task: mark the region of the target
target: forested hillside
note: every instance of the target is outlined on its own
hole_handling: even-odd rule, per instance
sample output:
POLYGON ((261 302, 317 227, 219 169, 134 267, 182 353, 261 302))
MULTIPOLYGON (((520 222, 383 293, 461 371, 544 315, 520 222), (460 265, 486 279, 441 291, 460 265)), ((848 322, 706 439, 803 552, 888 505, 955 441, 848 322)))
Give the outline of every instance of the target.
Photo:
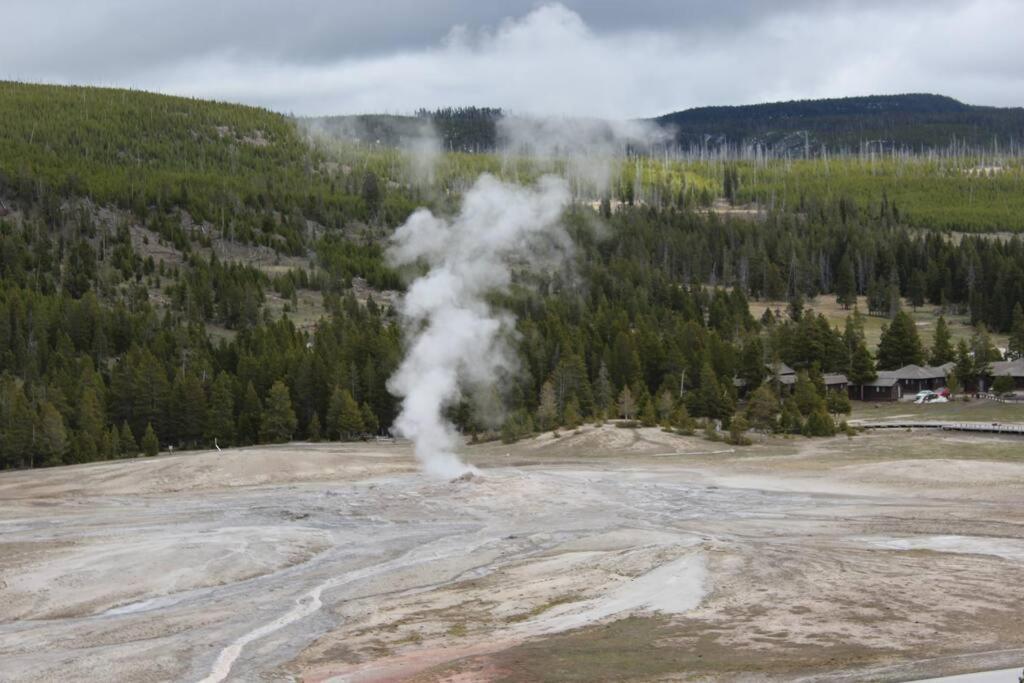
MULTIPOLYGON (((810 100, 731 106, 707 106, 673 112, 646 120, 670 133, 671 145, 681 152, 706 151, 740 156, 755 147, 772 156, 815 157, 825 154, 857 153, 866 149, 884 153, 892 150, 929 151, 1020 151, 1024 140, 1024 109, 968 105, 947 96, 927 94, 907 94, 810 100)), ((432 125, 444 150, 483 153, 496 151, 499 141, 496 124, 505 115, 500 109, 466 107, 417 112, 415 116, 375 115, 324 117, 305 120, 326 130, 361 142, 395 146, 422 134, 424 124, 432 125)))
MULTIPOLYGON (((307 143, 287 117, 254 108, 124 91, 2 83, 0 92, 0 366, 0 467, 52 465, 134 455, 164 449, 325 438, 353 438, 384 431, 395 416, 397 404, 384 385, 402 355, 402 340, 391 305, 405 282, 382 258, 386 237, 419 203, 450 212, 466 184, 484 170, 527 183, 546 167, 531 160, 448 153, 425 176, 399 151, 307 143)), ((954 237, 907 220, 918 208, 902 201, 908 167, 893 165, 884 185, 859 185, 876 176, 869 159, 820 180, 811 172, 793 189, 791 169, 773 176, 765 165, 700 162, 692 165, 638 157, 621 160, 607 195, 589 196, 582 182, 566 218, 576 244, 570 276, 554 274, 504 300, 519 318, 519 350, 524 370, 503 397, 510 416, 501 429, 505 439, 601 416, 620 416, 692 430, 694 418, 710 417, 728 425, 736 414, 764 429, 821 435, 837 428, 827 409, 842 413, 842 402, 824 392, 822 372, 842 372, 863 380, 876 366, 863 334, 863 313, 894 319, 883 345, 909 350, 900 361, 958 360, 965 385, 985 370, 968 359, 993 357, 987 330, 1010 335, 1012 354, 1024 352, 1024 242, 984 234, 954 237), (956 331, 972 343, 958 353, 949 339, 921 340, 899 311, 902 306, 930 306, 938 312, 967 315, 979 329, 956 331), (779 362, 802 370, 797 397, 785 399, 762 390, 754 412, 738 401, 735 378, 757 387, 779 362), (852 314, 842 330, 804 308, 804 302, 829 292, 849 304, 867 294, 870 310, 852 314), (752 298, 790 301, 787 310, 753 319, 747 305, 752 298), (760 201, 762 208, 744 213, 708 208, 715 202, 760 201)), ((490 430, 469 404, 453 407, 452 416, 466 431, 490 430)), ((955 188, 994 180, 942 167, 955 188)), ((1019 229, 1005 208, 976 230, 1019 229)), ((1009 197, 1020 182, 1020 171, 1007 171, 997 186, 997 198, 1009 197)), ((971 221, 972 204, 946 197, 971 221)), ((913 182, 932 188, 927 173, 913 182)))
POLYGON ((907 148, 916 151, 962 147, 976 149, 992 149, 994 145, 1003 147, 1020 146, 1024 140, 1024 108, 1002 108, 967 105, 948 97, 926 94, 908 94, 783 102, 738 106, 701 107, 663 115, 653 121, 674 131, 676 142, 684 147, 710 147, 763 145, 777 154, 820 155, 823 150, 856 152, 867 145, 883 150, 907 148))

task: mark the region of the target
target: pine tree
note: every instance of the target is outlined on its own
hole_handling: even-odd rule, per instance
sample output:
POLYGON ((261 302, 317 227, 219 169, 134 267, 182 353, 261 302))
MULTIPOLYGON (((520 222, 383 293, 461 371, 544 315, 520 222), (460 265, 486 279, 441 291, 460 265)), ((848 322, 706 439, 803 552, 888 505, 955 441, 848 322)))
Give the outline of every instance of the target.
POLYGON ((802 415, 806 416, 810 415, 813 411, 824 405, 819 389, 811 378, 808 372, 801 370, 797 375, 793 392, 793 398, 802 415))
POLYGON ((743 345, 740 355, 739 366, 737 373, 737 377, 745 382, 747 387, 753 388, 759 386, 764 380, 767 374, 767 370, 765 366, 764 347, 759 336, 750 336, 743 345))
POLYGON ((936 323, 936 325, 929 363, 934 366, 940 366, 953 361, 955 356, 950 332, 944 316, 940 315, 936 323))
POLYGON ((564 412, 563 423, 568 429, 575 429, 580 426, 581 420, 579 407, 579 403, 575 397, 571 397, 566 404, 564 412))
POLYGON ((542 386, 540 391, 539 400, 536 416, 536 424, 541 431, 546 431, 554 428, 557 424, 558 409, 556 399, 555 391, 553 382, 549 379, 542 386))
POLYGON ((722 419, 730 413, 720 384, 710 363, 705 362, 701 368, 700 377, 700 384, 696 392, 691 392, 688 400, 692 403, 689 407, 693 415, 722 419))
POLYGON ((379 422, 376 415, 368 404, 364 402, 361 407, 361 414, 364 432, 368 433, 372 435, 376 435, 379 428, 379 422))
POLYGON ((915 270, 911 276, 908 285, 908 297, 915 311, 919 307, 923 306, 925 301, 925 293, 926 285, 924 273, 919 270, 915 270))
POLYGON ((149 456, 154 456, 159 452, 160 446, 158 438, 151 424, 147 423, 144 435, 141 444, 144 455, 149 456))
POLYGON ((102 408, 93 387, 89 386, 84 389, 78 404, 77 419, 76 462, 87 462, 98 459, 104 455, 102 451, 105 439, 104 420, 102 408))
POLYGON ((49 466, 62 464, 66 452, 68 448, 68 439, 63 417, 53 404, 47 401, 42 401, 39 408, 39 443, 40 465, 49 466))
POLYGON ((365 428, 359 406, 348 390, 340 387, 336 387, 330 399, 327 419, 328 433, 331 438, 339 438, 343 440, 353 440, 363 433, 365 428))
POLYGON ((1019 359, 1024 358, 1024 308, 1019 300, 1013 308, 1011 327, 1008 344, 1007 357, 1010 359, 1019 359))
POLYGON ((915 325, 911 317, 906 312, 900 311, 894 317, 890 325, 883 328, 878 350, 878 368, 885 370, 894 370, 910 364, 922 364, 924 360, 923 348, 915 325))
POLYGON ((779 421, 779 428, 783 433, 792 434, 798 434, 802 432, 803 426, 803 419, 800 411, 794 399, 789 396, 783 403, 779 421))
POLYGON ((978 373, 973 356, 965 340, 961 339, 957 342, 956 353, 956 365, 954 371, 959 384, 961 384, 963 389, 968 391, 977 387, 978 379, 978 373))
POLYGON ((862 339, 858 344, 852 356, 850 368, 848 374, 848 378, 851 384, 860 386, 861 394, 860 399, 864 400, 863 391, 864 385, 874 381, 877 377, 877 373, 875 367, 875 363, 865 343, 862 339))
POLYGON ((857 301, 857 296, 855 275, 852 263, 847 253, 844 253, 839 265, 838 280, 836 284, 836 300, 843 308, 848 310, 852 305, 856 305, 857 301))
POLYGON ((833 436, 836 431, 835 424, 833 420, 826 411, 823 404, 809 414, 803 428, 803 432, 804 436, 823 437, 833 436))
POLYGON ((205 428, 205 438, 210 443, 215 443, 219 446, 226 447, 233 445, 235 438, 234 394, 233 382, 230 375, 221 370, 212 384, 205 428))
POLYGON ((594 387, 595 410, 600 417, 607 416, 612 407, 613 395, 613 390, 607 365, 602 361, 594 387))
POLYGON ((260 433, 262 441, 274 443, 283 443, 291 440, 297 426, 297 419, 292 404, 288 388, 281 380, 277 380, 270 389, 261 419, 260 433))
POLYGON ((635 415, 636 405, 632 391, 626 385, 620 393, 617 401, 619 416, 627 420, 632 420, 635 415))
POLYGON ((137 441, 126 419, 122 424, 119 435, 120 443, 120 450, 123 457, 134 457, 138 455, 139 449, 137 441))
POLYGON ((749 430, 750 426, 747 420, 742 415, 737 415, 732 418, 729 425, 729 443, 742 446, 746 445, 750 445, 751 441, 744 434, 749 430))
POLYGON ((654 402, 650 400, 647 400, 643 409, 640 415, 640 420, 643 427, 652 427, 657 426, 658 422, 657 414, 654 406, 654 402))
POLYGON ((104 443, 104 459, 116 459, 122 457, 120 445, 120 435, 115 425, 111 425, 105 432, 104 443))
POLYGON ((666 388, 659 393, 657 400, 657 417, 661 424, 669 424, 671 420, 671 416, 675 407, 675 401, 670 390, 666 388))
POLYGON ((307 427, 307 439, 311 442, 315 443, 320 441, 322 437, 322 433, 321 425, 318 413, 314 412, 307 427))
POLYGON ((776 428, 780 408, 778 400, 773 390, 766 385, 762 385, 751 394, 747 403, 746 414, 747 419, 755 428, 770 431, 776 428))
POLYGON ((240 444, 252 444, 257 442, 260 431, 260 425, 262 413, 262 405, 251 380, 247 385, 239 407, 237 426, 237 439, 240 444))
POLYGON ((1000 396, 1013 393, 1015 386, 1014 379, 1008 375, 1002 375, 995 378, 992 384, 992 392, 998 396, 1000 396))
POLYGON ((826 401, 828 412, 834 415, 845 414, 850 414, 852 407, 848 396, 845 391, 835 390, 827 391, 826 401))
POLYGON ((205 392, 199 379, 191 373, 179 372, 176 376, 171 392, 173 411, 170 416, 170 420, 172 429, 165 438, 176 441, 183 447, 194 447, 200 443, 207 427, 207 413, 205 392))
POLYGON ((35 418, 21 384, 12 378, 0 379, 0 467, 18 467, 31 463, 33 434, 35 418))
POLYGON ((133 433, 141 433, 147 424, 152 424, 155 430, 164 431, 167 425, 168 406, 171 393, 171 386, 166 372, 158 359, 148 349, 139 353, 138 364, 132 369, 130 401, 130 410, 133 433))
POLYGON ((686 435, 692 435, 695 429, 695 421, 690 416, 684 403, 680 402, 676 407, 671 418, 671 426, 680 433, 686 435))
POLYGON ((970 342, 970 349, 974 362, 974 375, 980 387, 992 375, 990 361, 1001 360, 1000 352, 993 345, 988 331, 984 323, 979 323, 972 334, 970 342))

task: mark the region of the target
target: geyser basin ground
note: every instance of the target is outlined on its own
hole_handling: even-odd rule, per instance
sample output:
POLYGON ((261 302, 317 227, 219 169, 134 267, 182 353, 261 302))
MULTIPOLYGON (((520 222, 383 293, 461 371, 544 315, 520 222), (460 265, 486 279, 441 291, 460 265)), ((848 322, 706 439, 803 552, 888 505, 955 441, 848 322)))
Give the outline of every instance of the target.
POLYGON ((1024 655, 1024 468, 1021 441, 922 433, 867 435, 851 440, 778 440, 736 451, 698 439, 608 426, 515 444, 476 446, 467 451, 483 476, 451 483, 419 474, 407 445, 293 445, 174 456, 0 475, 0 680, 97 680, 487 680, 718 679, 901 680, 1023 664, 1024 655))

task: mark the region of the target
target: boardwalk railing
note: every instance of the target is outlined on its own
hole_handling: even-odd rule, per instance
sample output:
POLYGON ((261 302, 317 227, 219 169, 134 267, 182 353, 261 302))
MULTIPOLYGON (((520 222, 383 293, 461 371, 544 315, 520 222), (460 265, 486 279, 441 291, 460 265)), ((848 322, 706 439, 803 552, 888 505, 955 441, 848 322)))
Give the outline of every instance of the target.
POLYGON ((1008 395, 1002 395, 1002 396, 991 393, 980 394, 980 398, 987 400, 1003 403, 1020 403, 1024 404, 1024 396, 1018 396, 1014 394, 1008 395))
POLYGON ((1024 437, 1024 423, 974 422, 928 421, 884 420, 866 420, 857 422, 851 422, 852 426, 868 429, 940 429, 944 431, 957 431, 1020 435, 1024 437))

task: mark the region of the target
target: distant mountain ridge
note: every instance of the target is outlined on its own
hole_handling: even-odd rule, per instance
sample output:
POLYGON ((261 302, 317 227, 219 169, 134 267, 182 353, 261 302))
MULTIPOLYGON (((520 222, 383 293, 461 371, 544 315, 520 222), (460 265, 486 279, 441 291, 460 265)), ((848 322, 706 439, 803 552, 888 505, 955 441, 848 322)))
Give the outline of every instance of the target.
POLYGON ((1024 142, 1024 108, 1005 108, 969 105, 947 96, 928 94, 902 94, 791 101, 750 105, 701 107, 670 113, 650 120, 658 125, 672 130, 677 143, 683 146, 763 145, 776 151, 806 147, 811 153, 824 149, 857 151, 865 143, 885 148, 934 149, 956 144, 961 146, 991 148, 996 142, 1004 148, 1024 142))
MULTIPOLYGON (((947 96, 930 94, 904 94, 900 95, 878 95, 729 106, 706 106, 679 111, 643 120, 665 129, 681 149, 742 150, 756 147, 775 155, 820 155, 824 149, 832 153, 858 151, 867 147, 876 150, 904 149, 919 151, 951 148, 1024 152, 1024 109, 969 105, 947 96)), ((493 152, 497 143, 497 123, 505 114, 499 109, 468 107, 418 112, 416 116, 370 115, 327 117, 301 120, 331 134, 371 143, 397 145, 423 134, 425 124, 432 123, 444 149, 467 152, 493 152)))

